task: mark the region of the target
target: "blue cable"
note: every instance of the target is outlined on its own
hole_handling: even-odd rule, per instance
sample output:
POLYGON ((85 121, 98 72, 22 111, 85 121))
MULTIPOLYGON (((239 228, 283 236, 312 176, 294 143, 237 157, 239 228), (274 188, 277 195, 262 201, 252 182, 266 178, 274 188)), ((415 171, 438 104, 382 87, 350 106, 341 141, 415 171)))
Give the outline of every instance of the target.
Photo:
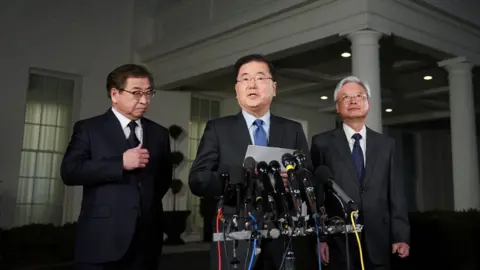
POLYGON ((318 216, 316 215, 314 215, 315 226, 316 230, 317 248, 318 265, 319 269, 320 270, 322 269, 322 264, 321 260, 320 241, 318 225, 318 216))
MULTIPOLYGON (((251 270, 252 268, 255 255, 255 252, 257 243, 257 239, 254 239, 253 245, 252 252, 248 268, 248 270, 251 270)), ((254 231, 257 231, 258 228, 256 219, 255 218, 251 213, 248 213, 248 214, 253 221, 254 223, 254 231)))

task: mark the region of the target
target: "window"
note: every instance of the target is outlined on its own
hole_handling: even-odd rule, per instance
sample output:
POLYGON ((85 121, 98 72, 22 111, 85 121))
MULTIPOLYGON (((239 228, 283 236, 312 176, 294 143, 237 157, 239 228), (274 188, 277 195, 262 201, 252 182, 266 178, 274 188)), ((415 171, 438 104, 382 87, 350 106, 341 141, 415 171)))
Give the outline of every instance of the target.
POLYGON ((64 152, 66 148, 70 134, 72 119, 72 109, 75 81, 71 79, 46 75, 31 71, 29 75, 23 141, 20 170, 19 174, 15 216, 15 226, 19 226, 34 223, 51 223, 58 226, 62 221, 64 193, 64 186, 60 177, 60 167, 64 152))
MULTIPOLYGON (((198 147, 206 125, 208 120, 218 118, 220 115, 220 102, 203 98, 193 97, 191 99, 191 113, 189 125, 188 142, 188 171, 190 171, 192 164, 196 157, 198 147)), ((189 192, 188 194, 187 201, 188 209, 192 210, 187 223, 187 232, 198 232, 202 230, 203 226, 203 219, 199 212, 200 208, 200 198, 189 192)))

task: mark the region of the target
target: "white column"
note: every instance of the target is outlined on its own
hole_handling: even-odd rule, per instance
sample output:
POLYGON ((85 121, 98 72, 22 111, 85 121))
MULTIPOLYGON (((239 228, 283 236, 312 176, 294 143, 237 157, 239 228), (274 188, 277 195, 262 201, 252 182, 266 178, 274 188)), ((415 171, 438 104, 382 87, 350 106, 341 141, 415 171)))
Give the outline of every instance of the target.
POLYGON ((370 103, 370 110, 366 122, 367 126, 376 131, 382 133, 382 117, 381 98, 380 75, 379 48, 378 41, 382 35, 381 33, 369 30, 361 30, 348 35, 348 37, 351 41, 352 59, 352 75, 357 77, 365 81, 369 84, 371 92, 370 103))
POLYGON ((439 67, 443 67, 449 72, 450 113, 451 131, 452 153, 454 205, 455 210, 459 210, 471 208, 480 208, 480 192, 478 164, 475 115, 475 111, 473 99, 472 64, 466 61, 465 57, 460 57, 443 61, 438 63, 439 67))

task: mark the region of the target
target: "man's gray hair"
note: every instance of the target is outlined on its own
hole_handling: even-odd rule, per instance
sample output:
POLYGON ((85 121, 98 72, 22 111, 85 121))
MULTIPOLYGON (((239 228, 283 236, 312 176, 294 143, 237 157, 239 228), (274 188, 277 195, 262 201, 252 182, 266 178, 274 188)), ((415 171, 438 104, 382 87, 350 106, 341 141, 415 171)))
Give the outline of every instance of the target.
POLYGON ((337 99, 337 96, 338 94, 341 90, 344 85, 348 83, 356 83, 363 87, 366 91, 368 100, 371 96, 371 92, 368 83, 362 80, 357 77, 353 76, 348 76, 340 81, 337 85, 334 92, 334 96, 333 98, 336 103, 337 99))

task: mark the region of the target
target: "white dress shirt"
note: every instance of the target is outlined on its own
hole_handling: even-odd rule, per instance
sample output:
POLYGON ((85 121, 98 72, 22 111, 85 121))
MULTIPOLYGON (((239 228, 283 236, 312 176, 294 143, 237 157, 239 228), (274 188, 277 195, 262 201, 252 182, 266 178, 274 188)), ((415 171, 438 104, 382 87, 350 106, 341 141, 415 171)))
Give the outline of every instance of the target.
MULTIPOLYGON (((129 119, 123 115, 113 108, 111 109, 119 121, 120 123, 126 139, 129 137, 130 133, 130 128, 128 125, 132 120, 129 119)), ((137 137, 141 144, 143 144, 143 131, 140 118, 134 121, 137 123, 137 127, 135 129, 135 133, 137 137)))
POLYGON ((362 137, 359 142, 363 153, 364 159, 364 167, 366 164, 366 126, 364 125, 361 130, 357 132, 350 127, 344 123, 343 124, 343 129, 345 133, 347 139, 349 143, 349 146, 352 153, 353 149, 353 148, 355 141, 352 137, 354 134, 359 133, 362 137))

